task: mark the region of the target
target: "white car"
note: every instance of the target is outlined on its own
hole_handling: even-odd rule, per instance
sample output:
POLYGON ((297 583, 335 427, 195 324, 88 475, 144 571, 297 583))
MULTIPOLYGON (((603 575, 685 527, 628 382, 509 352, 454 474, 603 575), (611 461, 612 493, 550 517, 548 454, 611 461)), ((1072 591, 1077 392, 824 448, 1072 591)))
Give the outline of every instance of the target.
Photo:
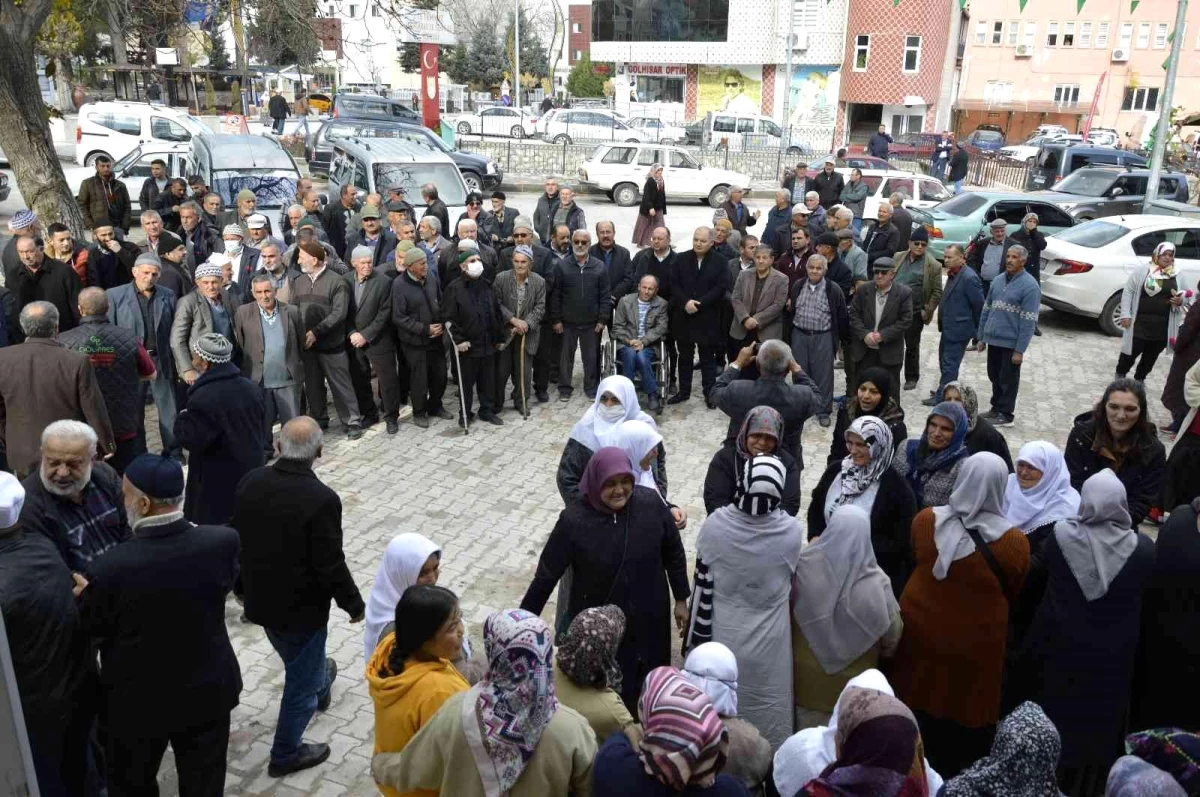
MULTIPOLYGON (((905 208, 928 208, 952 196, 941 181, 928 175, 917 173, 863 169, 863 180, 871 190, 864 202, 863 219, 875 219, 880 205, 894 192, 903 192, 908 198, 902 203, 905 208)), ((842 174, 845 182, 849 183, 851 168, 838 168, 837 172, 842 174)))
POLYGON ((617 143, 599 145, 578 169, 582 184, 604 190, 618 205, 626 207, 637 205, 651 164, 663 163, 663 176, 666 196, 670 199, 704 199, 713 207, 718 207, 728 200, 730 186, 737 185, 747 188, 751 177, 734 171, 704 166, 698 162, 685 150, 674 146, 640 143, 617 143))
POLYGON ((1101 147, 1117 147, 1120 142, 1120 137, 1116 132, 1111 130, 1100 129, 1089 131, 1088 137, 1088 144, 1101 147))
POLYGON ((1176 245, 1176 267, 1189 274, 1193 280, 1200 280, 1200 221, 1181 217, 1157 215, 1125 215, 1088 221, 1048 237, 1046 249, 1041 253, 1041 279, 1042 303, 1054 309, 1082 316, 1097 318, 1102 331, 1117 337, 1122 331, 1118 324, 1121 293, 1130 274, 1138 267, 1147 264, 1154 248, 1164 240, 1176 245))
POLYGON ((650 141, 667 144, 672 143, 684 143, 686 136, 686 132, 683 127, 670 125, 655 117, 640 116, 630 119, 627 123, 630 127, 644 131, 649 137, 650 141))
POLYGON ((642 142, 649 141, 654 138, 643 131, 629 126, 610 112, 596 109, 579 109, 572 108, 558 110, 545 124, 541 131, 544 139, 557 144, 568 144, 578 141, 607 141, 642 142))
POLYGON ((195 136, 212 135, 212 131, 199 120, 179 110, 161 104, 120 101, 102 101, 83 105, 79 110, 76 128, 76 164, 92 166, 98 156, 105 155, 115 162, 144 143, 182 143, 190 141, 195 136))
POLYGON ((519 139, 533 136, 537 131, 537 118, 521 111, 507 107, 498 106, 486 108, 478 112, 459 115, 452 120, 458 135, 478 134, 485 136, 509 136, 519 139))

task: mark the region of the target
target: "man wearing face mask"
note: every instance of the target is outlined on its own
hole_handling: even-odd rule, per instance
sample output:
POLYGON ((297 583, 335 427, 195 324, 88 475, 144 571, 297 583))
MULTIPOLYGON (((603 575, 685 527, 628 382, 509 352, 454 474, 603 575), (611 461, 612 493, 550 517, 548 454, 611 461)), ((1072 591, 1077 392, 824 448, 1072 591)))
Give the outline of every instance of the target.
POLYGON ((504 425, 496 413, 495 355, 498 344, 502 343, 503 316, 492 286, 483 279, 484 267, 476 251, 459 251, 458 260, 463 275, 449 284, 443 295, 441 307, 451 344, 457 348, 458 382, 466 417, 459 416, 459 425, 465 428, 474 415, 472 411, 473 391, 479 388, 479 418, 493 425, 504 425))
POLYGON ((608 274, 603 262, 590 254, 591 237, 587 230, 581 229, 571 234, 572 255, 559 260, 552 315, 556 320, 554 331, 563 335, 559 366, 559 401, 569 401, 573 391, 572 382, 576 345, 580 349, 583 362, 585 395, 593 400, 599 381, 599 337, 610 316, 611 310, 611 297, 608 274))
POLYGON ((249 301, 248 295, 250 275, 259 268, 260 253, 258 249, 244 245, 244 230, 240 225, 234 224, 225 225, 222 236, 224 243, 224 253, 229 259, 232 269, 232 281, 237 284, 236 290, 239 304, 249 301))

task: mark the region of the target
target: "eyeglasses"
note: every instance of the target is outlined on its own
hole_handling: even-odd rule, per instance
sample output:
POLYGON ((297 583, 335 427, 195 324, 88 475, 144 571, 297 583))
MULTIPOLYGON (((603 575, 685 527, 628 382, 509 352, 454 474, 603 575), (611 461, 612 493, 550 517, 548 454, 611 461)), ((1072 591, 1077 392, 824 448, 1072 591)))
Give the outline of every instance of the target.
POLYGON ((919 246, 923 247, 927 246, 927 242, 919 241, 910 241, 911 245, 915 246, 919 246))
POLYGON ((483 204, 480 202, 470 202, 469 201, 468 206, 479 207, 483 204))
POLYGON ((740 84, 735 81, 728 81, 723 85, 727 88, 737 88, 740 84))

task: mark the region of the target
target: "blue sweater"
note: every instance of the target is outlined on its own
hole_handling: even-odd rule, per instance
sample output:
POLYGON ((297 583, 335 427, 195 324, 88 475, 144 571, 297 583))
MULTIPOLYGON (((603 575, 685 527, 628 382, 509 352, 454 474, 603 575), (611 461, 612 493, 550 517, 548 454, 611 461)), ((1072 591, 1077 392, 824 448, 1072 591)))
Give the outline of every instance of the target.
POLYGON ((1023 270, 1013 279, 1006 272, 992 280, 980 320, 980 338, 984 343, 1024 353, 1033 335, 1038 317, 1040 302, 1040 288, 1036 280, 1027 272, 1023 270))

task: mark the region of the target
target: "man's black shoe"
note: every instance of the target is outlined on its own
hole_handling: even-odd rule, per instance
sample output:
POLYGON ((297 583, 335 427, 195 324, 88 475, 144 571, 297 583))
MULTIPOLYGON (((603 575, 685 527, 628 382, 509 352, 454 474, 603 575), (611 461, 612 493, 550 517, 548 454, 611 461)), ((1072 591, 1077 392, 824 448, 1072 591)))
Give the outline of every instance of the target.
POLYGON ((388 419, 386 422, 386 430, 387 434, 392 435, 397 433, 399 428, 398 420, 394 419, 388 419))
POLYGON ((680 393, 676 393, 667 400, 667 404, 674 405, 688 401, 690 398, 690 394, 680 393))
POLYGON ((304 743, 299 746, 296 754, 286 762, 271 762, 268 767, 268 776, 275 778, 280 778, 290 774, 317 766, 327 760, 331 751, 329 745, 321 743, 304 743))
POLYGON ((363 434, 363 429, 357 425, 350 425, 347 429, 347 438, 352 441, 362 438, 363 434))

